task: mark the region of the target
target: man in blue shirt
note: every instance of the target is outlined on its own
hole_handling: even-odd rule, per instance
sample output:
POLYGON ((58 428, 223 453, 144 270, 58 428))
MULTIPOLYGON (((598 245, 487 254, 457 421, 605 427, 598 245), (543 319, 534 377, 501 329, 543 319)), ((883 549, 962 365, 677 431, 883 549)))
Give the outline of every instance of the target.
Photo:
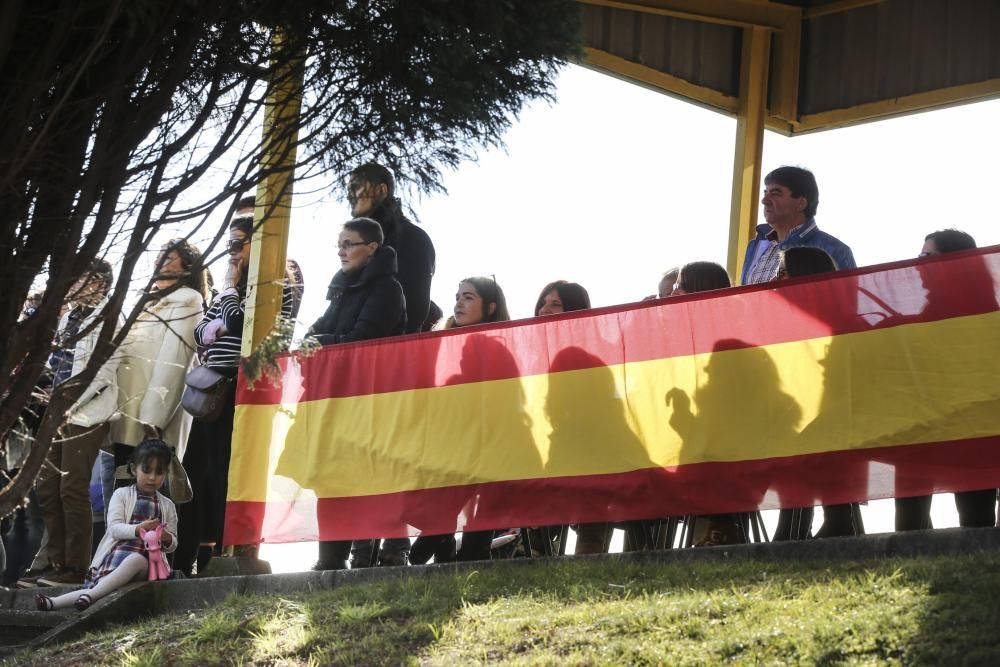
POLYGON ((852 252, 848 246, 833 236, 819 230, 814 218, 819 202, 818 188, 814 175, 809 171, 800 167, 782 166, 769 173, 764 180, 764 191, 762 202, 766 224, 757 226, 757 237, 750 241, 745 258, 740 283, 744 285, 768 282, 776 277, 780 261, 781 251, 791 247, 804 246, 817 247, 827 252, 833 259, 838 269, 857 268, 852 252))

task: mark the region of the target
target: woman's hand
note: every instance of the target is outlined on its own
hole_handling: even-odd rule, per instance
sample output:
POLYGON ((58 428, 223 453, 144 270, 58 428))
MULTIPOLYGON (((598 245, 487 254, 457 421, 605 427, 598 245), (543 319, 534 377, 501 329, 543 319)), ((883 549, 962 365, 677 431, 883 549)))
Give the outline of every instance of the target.
POLYGON ((162 534, 160 542, 164 547, 168 547, 173 543, 173 538, 171 534, 165 530, 164 530, 162 534))
POLYGON ((239 284, 242 273, 242 257, 238 254, 230 256, 226 272, 223 283, 223 289, 235 288, 239 284))
POLYGON ((142 522, 136 525, 135 532, 136 538, 141 539, 141 531, 146 531, 155 530, 160 523, 159 519, 154 518, 142 522))

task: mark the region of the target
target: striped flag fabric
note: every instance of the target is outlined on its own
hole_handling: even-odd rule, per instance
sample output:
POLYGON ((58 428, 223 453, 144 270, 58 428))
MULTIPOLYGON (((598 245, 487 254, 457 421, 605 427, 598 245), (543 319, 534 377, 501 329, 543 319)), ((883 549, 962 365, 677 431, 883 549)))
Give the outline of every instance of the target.
POLYGON ((470 530, 663 517, 836 503, 1000 487, 1000 246, 833 274, 490 325, 322 348, 310 356, 283 356, 281 384, 239 382, 229 481, 225 540, 227 544, 408 536, 470 530))

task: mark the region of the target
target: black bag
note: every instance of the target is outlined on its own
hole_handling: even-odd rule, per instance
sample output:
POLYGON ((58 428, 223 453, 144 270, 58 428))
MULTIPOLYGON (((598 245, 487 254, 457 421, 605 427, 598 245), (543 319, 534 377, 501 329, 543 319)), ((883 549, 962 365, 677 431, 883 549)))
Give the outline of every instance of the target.
POLYGON ((234 379, 221 374, 206 366, 197 366, 186 374, 184 391, 182 395, 181 403, 184 409, 195 418, 205 422, 212 422, 217 420, 233 389, 234 379))

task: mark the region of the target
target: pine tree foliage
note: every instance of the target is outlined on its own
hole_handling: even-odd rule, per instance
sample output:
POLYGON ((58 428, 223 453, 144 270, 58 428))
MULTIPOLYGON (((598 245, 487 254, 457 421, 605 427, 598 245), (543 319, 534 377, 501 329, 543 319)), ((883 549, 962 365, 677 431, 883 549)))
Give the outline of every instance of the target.
MULTIPOLYGON (((297 122, 279 127, 292 141, 298 175, 323 173, 337 183, 358 162, 376 158, 394 170, 401 180, 424 192, 440 188, 441 171, 473 158, 480 147, 498 145, 523 104, 530 99, 552 99, 555 73, 579 52, 576 3, 567 0, 12 0, 0 4, 0 88, 0 258, 0 374, 10 379, 0 391, 0 435, 8 434, 19 418, 43 370, 68 290, 94 259, 115 250, 117 278, 105 316, 98 320, 101 343, 86 372, 55 390, 22 473, 0 492, 0 515, 9 512, 31 487, 63 415, 127 332, 114 330, 137 262, 159 230, 177 227, 214 234, 213 247, 201 248, 209 257, 226 229, 201 230, 214 208, 234 208, 236 195, 252 189, 274 167, 262 160, 261 120, 271 92, 304 82, 297 122), (23 302, 38 279, 44 280, 45 297, 32 317, 19 320, 23 302), (195 185, 222 168, 229 177, 209 194, 197 194, 195 185)), ((145 304, 141 300, 126 315, 132 322, 145 304)))

